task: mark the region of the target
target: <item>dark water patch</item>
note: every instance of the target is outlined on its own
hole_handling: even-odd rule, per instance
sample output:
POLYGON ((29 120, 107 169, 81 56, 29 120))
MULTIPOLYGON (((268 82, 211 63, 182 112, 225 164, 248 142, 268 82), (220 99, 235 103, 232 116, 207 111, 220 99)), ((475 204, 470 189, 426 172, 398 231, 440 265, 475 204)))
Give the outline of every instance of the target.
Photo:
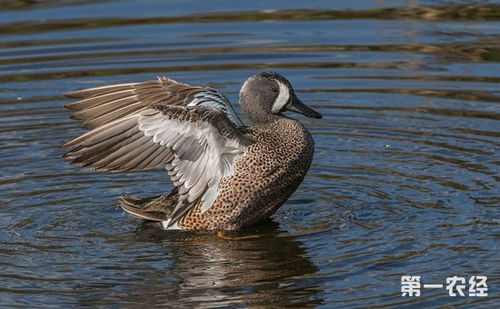
POLYGON ((2 3, 2 10, 25 10, 41 8, 45 8, 65 6, 86 4, 94 2, 95 3, 103 1, 101 0, 46 0, 42 1, 32 0, 4 0, 2 3))
POLYGON ((253 64, 229 64, 207 65, 183 66, 176 66, 145 68, 117 69, 103 69, 75 72, 61 72, 47 73, 23 74, 0 76, 0 82, 5 82, 10 81, 21 82, 51 79, 59 79, 79 77, 93 77, 112 76, 122 74, 127 75, 132 74, 145 73, 156 74, 163 71, 175 72, 196 71, 216 71, 239 70, 262 70, 295 69, 307 68, 320 69, 351 68, 361 68, 394 69, 398 67, 398 63, 374 63, 370 64, 352 63, 312 63, 284 63, 274 64, 270 63, 266 64, 259 63, 253 64))
POLYGON ((127 18, 92 19, 73 20, 63 19, 32 23, 28 22, 4 24, 0 28, 0 35, 32 33, 47 31, 74 30, 150 24, 181 23, 250 22, 269 21, 305 21, 351 19, 370 19, 393 20, 401 19, 420 20, 469 20, 496 21, 500 20, 499 6, 495 4, 472 4, 468 5, 452 5, 440 6, 389 8, 365 10, 270 10, 224 13, 220 14, 208 14, 189 16, 167 17, 127 18))
MULTIPOLYGON (((498 37, 492 36, 488 38, 480 37, 485 42, 478 42, 473 46, 462 43, 439 44, 431 45, 416 44, 404 45, 371 45, 367 46, 359 45, 331 46, 327 45, 309 46, 241 46, 210 48, 202 47, 187 49, 167 49, 161 44, 153 44, 134 46, 133 50, 123 51, 124 47, 132 50, 132 46, 116 44, 109 45, 109 39, 84 38, 77 40, 70 39, 55 41, 26 42, 25 47, 42 47, 46 45, 76 45, 76 47, 70 48, 53 47, 52 49, 45 49, 39 53, 48 55, 37 57, 26 57, 18 52, 12 52, 12 57, 0 61, 0 65, 12 65, 18 63, 41 63, 50 61, 73 60, 77 59, 109 57, 136 57, 163 54, 180 54, 184 53, 203 54, 260 53, 268 53, 319 52, 382 52, 403 53, 408 52, 415 53, 430 54, 449 58, 450 53, 455 57, 462 57, 453 60, 481 62, 486 61, 498 62, 499 46, 495 41, 498 37), (83 41, 87 43, 96 42, 103 42, 102 47, 94 46, 92 53, 83 53, 78 45, 83 41), (99 49, 106 50, 98 53, 99 49)), ((414 79, 435 79, 444 77, 428 76, 415 76, 414 79)), ((208 34, 203 37, 217 36, 221 37, 230 35, 221 33, 222 34, 208 34)), ((457 77, 456 81, 467 81, 467 77, 457 77)), ((21 47, 25 46, 12 46, 5 44, 5 48, 21 47)), ((237 34, 238 37, 245 36, 245 34, 237 34)), ((490 78, 490 80, 497 81, 498 79, 490 78)), ((10 45, 20 43, 14 42, 10 45)))

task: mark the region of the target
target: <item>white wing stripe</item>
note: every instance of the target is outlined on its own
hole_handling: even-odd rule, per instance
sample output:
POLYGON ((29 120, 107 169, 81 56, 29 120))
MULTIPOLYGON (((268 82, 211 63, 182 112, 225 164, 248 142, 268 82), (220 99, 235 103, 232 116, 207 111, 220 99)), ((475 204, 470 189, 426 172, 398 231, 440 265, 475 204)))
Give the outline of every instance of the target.
POLYGON ((228 99, 221 93, 216 90, 212 88, 204 88, 203 90, 196 94, 193 98, 186 106, 196 106, 200 105, 209 107, 217 109, 223 112, 227 116, 229 120, 237 126, 243 126, 243 122, 239 118, 236 113, 228 99))
POLYGON ((194 122, 172 119, 158 111, 144 110, 138 118, 138 128, 156 144, 168 147, 173 152, 174 160, 166 166, 174 184, 178 187, 181 204, 185 199, 189 204, 201 198, 202 203, 201 212, 207 211, 216 199, 218 195, 219 184, 222 179, 229 176, 233 173, 233 163, 237 156, 243 152, 246 147, 242 146, 236 141, 221 136, 219 132, 212 124, 201 120, 194 122))

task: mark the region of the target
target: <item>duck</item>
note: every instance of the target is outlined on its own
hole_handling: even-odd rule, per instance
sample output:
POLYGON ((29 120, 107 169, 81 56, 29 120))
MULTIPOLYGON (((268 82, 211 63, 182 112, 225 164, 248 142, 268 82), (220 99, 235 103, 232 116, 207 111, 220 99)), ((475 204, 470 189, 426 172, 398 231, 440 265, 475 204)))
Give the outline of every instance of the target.
POLYGON ((298 188, 310 168, 314 153, 314 141, 310 133, 301 122, 284 114, 288 111, 319 119, 323 116, 299 100, 290 82, 277 72, 261 72, 250 77, 243 83, 239 95, 239 104, 247 117, 249 124, 245 125, 225 95, 215 88, 181 83, 167 77, 159 77, 155 80, 104 86, 74 91, 63 95, 78 100, 64 107, 72 111, 71 119, 81 120, 81 126, 90 130, 66 143, 61 147, 68 150, 62 158, 88 169, 111 172, 129 172, 164 166, 175 187, 169 192, 158 196, 145 198, 129 195, 121 196, 119 202, 122 209, 131 216, 150 222, 157 222, 163 229, 235 231, 263 221, 276 212, 298 188))

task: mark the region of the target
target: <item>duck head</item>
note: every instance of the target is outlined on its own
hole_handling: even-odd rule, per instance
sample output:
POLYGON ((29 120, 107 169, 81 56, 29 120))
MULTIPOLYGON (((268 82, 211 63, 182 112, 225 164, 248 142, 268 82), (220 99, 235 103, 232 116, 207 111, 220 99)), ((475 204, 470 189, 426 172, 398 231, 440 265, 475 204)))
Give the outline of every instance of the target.
POLYGON ((240 92, 240 103, 252 123, 258 123, 271 121, 275 118, 281 116, 283 112, 288 111, 302 114, 308 117, 321 119, 322 115, 304 104, 297 98, 289 81, 279 74, 274 72, 262 72, 247 79, 243 85, 240 92))

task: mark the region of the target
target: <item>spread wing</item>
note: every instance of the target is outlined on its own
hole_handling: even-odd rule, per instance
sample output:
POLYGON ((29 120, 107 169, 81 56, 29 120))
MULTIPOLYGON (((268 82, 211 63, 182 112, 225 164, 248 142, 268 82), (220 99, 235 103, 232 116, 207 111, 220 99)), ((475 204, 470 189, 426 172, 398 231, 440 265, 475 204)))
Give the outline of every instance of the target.
POLYGON ((95 128, 63 145, 64 148, 72 148, 64 157, 71 162, 99 170, 116 171, 126 171, 139 170, 165 164, 168 172, 179 192, 179 201, 173 212, 169 225, 173 224, 197 204, 201 202, 201 212, 207 211, 216 199, 220 181, 233 173, 234 163, 252 141, 239 130, 234 122, 229 119, 228 114, 217 107, 223 104, 209 96, 221 98, 219 92, 207 92, 198 87, 176 83, 169 88, 176 87, 180 92, 156 97, 152 95, 146 96, 145 89, 152 88, 152 92, 160 92, 159 84, 168 80, 162 79, 157 82, 111 86, 84 90, 69 94, 71 96, 90 97, 72 104, 69 108, 76 110, 75 117, 84 120, 84 126, 95 128), (119 100, 130 100, 125 103, 119 100))
POLYGON ((154 105, 197 106, 208 106, 219 110, 225 114, 229 120, 237 126, 243 126, 242 122, 237 115, 228 99, 220 92, 216 89, 208 87, 196 86, 180 83, 172 79, 165 77, 158 77, 158 79, 144 82, 113 85, 86 89, 67 93, 64 95, 73 98, 78 98, 82 99, 65 107, 74 111, 72 118, 82 120, 82 126, 88 128, 94 128, 133 113, 154 105))

